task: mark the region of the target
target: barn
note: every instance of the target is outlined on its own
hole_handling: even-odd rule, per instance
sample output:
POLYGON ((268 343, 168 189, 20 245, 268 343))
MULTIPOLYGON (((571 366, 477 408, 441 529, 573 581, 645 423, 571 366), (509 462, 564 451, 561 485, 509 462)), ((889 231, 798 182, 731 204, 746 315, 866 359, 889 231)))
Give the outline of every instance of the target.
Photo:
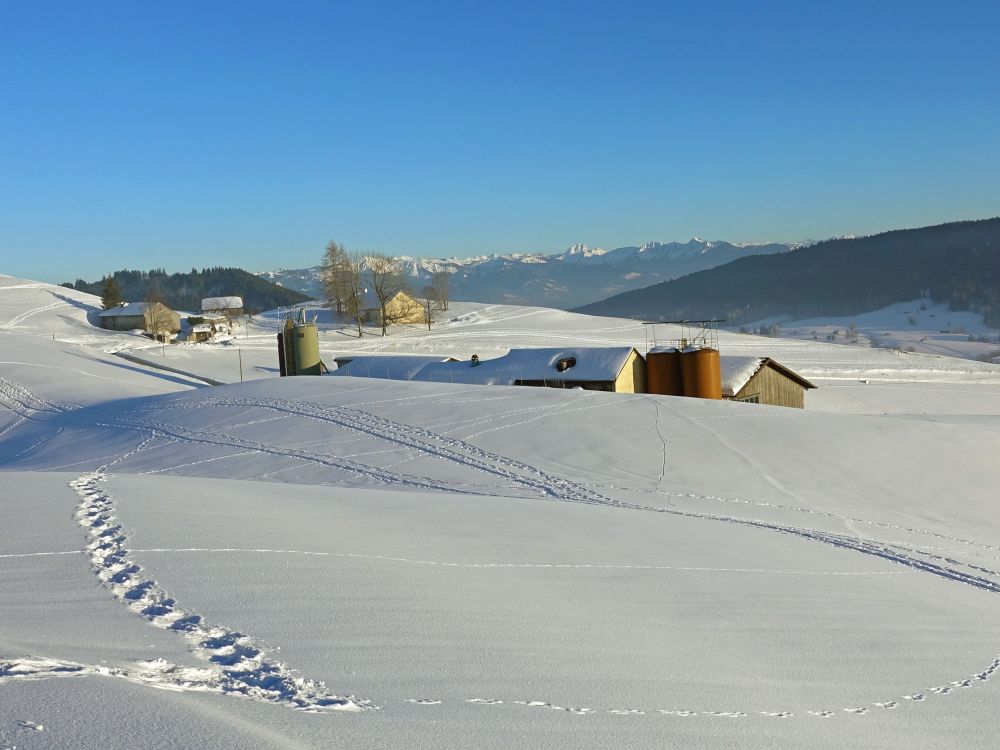
POLYGON ((721 356, 722 388, 723 398, 727 400, 797 408, 805 408, 805 391, 817 388, 811 382, 769 357, 721 356))
POLYGON ((237 317, 243 314, 243 308, 244 304, 242 298, 238 296, 225 296, 221 297, 213 297, 201 299, 201 309, 203 313, 213 313, 231 318, 237 317))

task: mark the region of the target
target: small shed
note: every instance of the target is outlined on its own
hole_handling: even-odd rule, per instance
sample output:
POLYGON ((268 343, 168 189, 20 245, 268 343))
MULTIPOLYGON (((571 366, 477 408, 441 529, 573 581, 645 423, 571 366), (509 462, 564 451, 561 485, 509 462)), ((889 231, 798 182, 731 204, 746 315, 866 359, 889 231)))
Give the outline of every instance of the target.
POLYGON ((221 297, 202 298, 201 307, 203 313, 214 313, 230 317, 236 317, 243 314, 243 301, 241 297, 237 296, 221 296, 221 297))
POLYGON ((798 408, 805 408, 805 390, 816 389, 815 385, 783 365, 768 357, 722 356, 721 362, 723 399, 735 401, 798 408))
POLYGON ((125 331, 137 329, 154 333, 168 333, 173 334, 181 331, 180 315, 160 302, 149 303, 143 302, 124 303, 118 306, 102 311, 98 316, 101 328, 112 330, 125 331))

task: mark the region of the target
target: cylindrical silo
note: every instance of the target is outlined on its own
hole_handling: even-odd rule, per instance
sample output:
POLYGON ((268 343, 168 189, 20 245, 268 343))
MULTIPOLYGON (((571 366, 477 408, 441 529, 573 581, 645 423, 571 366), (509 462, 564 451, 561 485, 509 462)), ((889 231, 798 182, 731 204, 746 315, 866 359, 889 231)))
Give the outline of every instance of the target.
POLYGON ((722 398, 720 355, 716 349, 706 347, 686 349, 681 355, 681 366, 684 392, 685 396, 718 400, 722 398))
POLYGON ((315 323, 298 322, 294 326, 294 356, 296 375, 321 375, 321 368, 318 335, 318 330, 315 323))
POLYGON ((647 389, 650 394, 684 396, 684 390, 681 366, 682 354, 675 348, 651 349, 647 354, 646 360, 647 366, 647 389))

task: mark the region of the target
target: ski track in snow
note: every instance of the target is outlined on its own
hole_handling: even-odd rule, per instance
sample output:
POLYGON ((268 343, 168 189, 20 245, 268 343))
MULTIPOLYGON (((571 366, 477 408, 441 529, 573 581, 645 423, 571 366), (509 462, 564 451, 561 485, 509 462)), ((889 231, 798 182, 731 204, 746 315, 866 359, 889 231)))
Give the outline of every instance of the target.
POLYGON ((75 517, 88 533, 87 551, 94 571, 102 584, 135 613, 155 626, 176 632, 186 639, 192 652, 213 666, 209 669, 200 671, 196 680, 183 670, 157 670, 152 681, 159 686, 186 687, 185 681, 193 680, 198 689, 206 689, 275 703, 306 711, 337 710, 361 710, 373 706, 367 701, 333 695, 323 684, 299 677, 282 663, 268 659, 263 649, 243 633, 207 623, 200 615, 184 610, 153 580, 145 576, 142 568, 130 559, 125 532, 115 517, 113 497, 100 487, 108 476, 100 471, 77 478, 70 485, 81 498, 75 517))

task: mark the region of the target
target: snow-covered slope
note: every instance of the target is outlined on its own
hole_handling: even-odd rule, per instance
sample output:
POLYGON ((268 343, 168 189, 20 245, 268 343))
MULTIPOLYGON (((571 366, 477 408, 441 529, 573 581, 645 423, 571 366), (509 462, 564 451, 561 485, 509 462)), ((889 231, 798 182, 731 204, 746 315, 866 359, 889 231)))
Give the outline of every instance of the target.
MULTIPOLYGON (((433 273, 448 272, 452 299, 486 302, 570 308, 597 301, 618 293, 639 288, 723 264, 747 255, 786 252, 798 246, 778 243, 745 245, 694 238, 687 242, 654 242, 607 251, 578 244, 559 254, 530 253, 497 254, 467 258, 401 258, 412 287, 418 291, 428 284, 433 273)), ((263 278, 319 298, 322 294, 319 266, 305 269, 280 269, 260 273, 263 278)))
MULTIPOLYGON (((914 357, 893 369, 893 353, 787 340, 776 360, 821 368, 827 376, 806 411, 652 396, 329 377, 256 380, 213 388, 153 374, 93 349, 9 331, 0 333, 0 477, 4 518, 0 540, 0 747, 665 747, 992 747, 998 726, 1000 643, 994 624, 1000 608, 1000 515, 993 496, 1000 477, 1000 367, 942 358, 914 357), (881 383, 860 384, 856 372, 883 372, 881 383)), ((472 306, 436 331, 353 341, 358 350, 485 352, 511 342, 609 341, 636 336, 634 323, 536 309, 472 306)), ((42 307, 48 291, 20 299, 39 329, 57 324, 42 307)), ((197 370, 235 352, 227 347, 171 347, 203 352, 185 365, 197 370)), ((722 342, 749 352, 770 339, 731 335, 722 342)), ((246 343, 271 337, 264 318, 246 343)), ((323 348, 345 336, 328 323, 323 348)))

